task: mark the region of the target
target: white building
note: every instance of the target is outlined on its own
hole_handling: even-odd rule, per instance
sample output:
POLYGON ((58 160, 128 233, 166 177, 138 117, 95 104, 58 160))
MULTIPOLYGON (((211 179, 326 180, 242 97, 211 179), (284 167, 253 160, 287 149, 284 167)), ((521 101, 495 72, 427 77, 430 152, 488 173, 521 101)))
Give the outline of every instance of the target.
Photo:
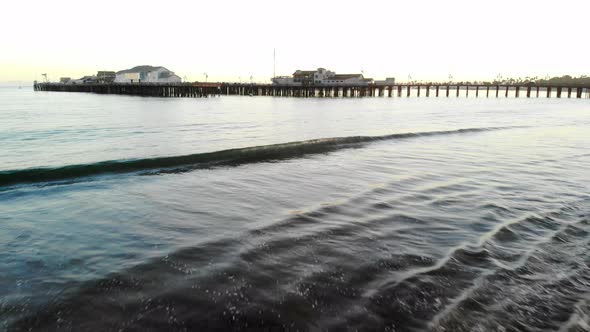
POLYGON ((320 84, 337 85, 356 85, 354 86, 363 85, 367 85, 373 83, 373 80, 369 78, 364 78, 362 74, 336 74, 326 78, 320 81, 320 84))
POLYGON ((154 67, 154 66, 143 65, 141 66, 137 66, 133 68, 117 72, 114 81, 116 83, 179 83, 182 81, 180 77, 173 72, 161 66, 154 67))
POLYGON ((305 85, 352 85, 356 86, 363 85, 367 85, 373 83, 373 80, 369 78, 364 78, 362 74, 337 74, 324 68, 319 68, 314 71, 306 71, 298 70, 294 72, 292 77, 282 76, 273 78, 272 83, 276 85, 298 86, 305 85))

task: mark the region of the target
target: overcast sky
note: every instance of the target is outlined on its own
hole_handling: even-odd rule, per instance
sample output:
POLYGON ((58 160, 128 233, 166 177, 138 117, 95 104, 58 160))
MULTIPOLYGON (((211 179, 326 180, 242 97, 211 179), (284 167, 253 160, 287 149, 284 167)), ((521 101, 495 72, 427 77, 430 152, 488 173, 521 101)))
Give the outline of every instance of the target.
POLYGON ((294 70, 324 67, 340 73, 357 73, 363 70, 366 77, 381 78, 394 76, 399 81, 406 81, 409 75, 415 80, 447 80, 450 73, 457 80, 480 80, 493 79, 499 74, 508 77, 571 75, 590 75, 589 28, 590 0, 562 1, 523 1, 513 0, 483 1, 408 1, 258 1, 254 0, 194 1, 59 0, 45 1, 20 0, 2 2, 0 61, 0 81, 31 81, 45 73, 54 81, 63 76, 78 77, 101 70, 120 70, 143 64, 164 66, 189 80, 204 80, 204 73, 208 73, 209 81, 246 80, 252 75, 255 81, 268 82, 273 73, 273 49, 276 49, 276 75, 290 75, 294 70))

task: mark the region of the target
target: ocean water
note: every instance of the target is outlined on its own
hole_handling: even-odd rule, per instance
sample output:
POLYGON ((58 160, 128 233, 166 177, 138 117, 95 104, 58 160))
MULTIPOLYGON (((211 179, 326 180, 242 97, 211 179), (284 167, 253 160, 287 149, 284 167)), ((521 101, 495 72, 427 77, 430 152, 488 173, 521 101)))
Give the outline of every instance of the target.
POLYGON ((421 98, 305 99, 262 97, 228 97, 201 99, 168 99, 65 93, 33 92, 31 88, 1 87, 0 96, 0 331, 290 330, 485 331, 586 331, 590 329, 590 103, 587 99, 421 98))

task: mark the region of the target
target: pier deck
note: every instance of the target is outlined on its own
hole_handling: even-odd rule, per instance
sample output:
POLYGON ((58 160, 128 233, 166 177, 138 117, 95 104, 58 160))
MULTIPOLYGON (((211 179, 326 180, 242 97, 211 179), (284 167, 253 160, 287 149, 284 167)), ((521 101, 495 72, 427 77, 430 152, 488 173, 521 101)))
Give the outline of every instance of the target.
POLYGON ((358 86, 344 85, 286 86, 267 84, 223 83, 201 83, 155 84, 148 83, 132 84, 76 84, 44 83, 34 83, 34 91, 82 92, 104 94, 114 94, 159 97, 188 97, 192 98, 227 95, 301 97, 428 97, 471 97, 516 97, 537 98, 541 97, 552 98, 590 98, 590 86, 578 85, 551 85, 519 84, 503 85, 442 83, 420 84, 403 84, 381 85, 374 84, 358 86))

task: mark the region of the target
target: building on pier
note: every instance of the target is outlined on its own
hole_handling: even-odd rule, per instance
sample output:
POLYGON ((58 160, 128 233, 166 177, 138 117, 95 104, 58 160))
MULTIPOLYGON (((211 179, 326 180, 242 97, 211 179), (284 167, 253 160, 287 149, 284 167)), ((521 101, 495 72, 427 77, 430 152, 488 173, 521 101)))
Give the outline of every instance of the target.
POLYGON ((378 80, 374 81, 375 85, 380 85, 385 86, 394 85, 395 83, 395 78, 391 77, 389 77, 384 80, 378 80))
POLYGON ((110 84, 114 82, 115 78, 115 71, 98 71, 96 75, 90 75, 84 76, 78 79, 72 79, 68 77, 64 77, 60 78, 60 83, 63 84, 110 84))
POLYGON ((322 71, 323 69, 324 68, 320 68, 316 71, 308 71, 298 70, 293 73, 293 81, 302 85, 311 85, 315 82, 314 78, 317 78, 318 72, 322 71))
POLYGON ((298 83, 294 81, 293 77, 289 76, 276 76, 278 77, 273 77, 272 80, 271 80, 274 85, 291 86, 301 86, 302 84, 300 82, 298 83))
POLYGON ((293 73, 292 77, 286 76, 281 76, 272 78, 272 83, 275 85, 298 86, 310 86, 333 85, 350 85, 359 86, 368 85, 373 83, 373 79, 369 78, 364 78, 363 74, 337 74, 334 72, 321 67, 316 70, 311 71, 305 70, 298 70, 293 73))
POLYGON ((83 78, 68 81, 67 84, 92 84, 97 83, 98 79, 98 77, 93 75, 90 75, 86 76, 81 77, 83 78))
POLYGON ((98 83, 107 84, 115 82, 116 74, 114 71, 98 71, 96 77, 97 75, 97 81, 98 83))
POLYGON ((160 66, 155 66, 143 65, 141 66, 137 66, 130 69, 123 70, 116 73, 114 81, 116 83, 179 83, 183 80, 178 75, 164 67, 160 66))

